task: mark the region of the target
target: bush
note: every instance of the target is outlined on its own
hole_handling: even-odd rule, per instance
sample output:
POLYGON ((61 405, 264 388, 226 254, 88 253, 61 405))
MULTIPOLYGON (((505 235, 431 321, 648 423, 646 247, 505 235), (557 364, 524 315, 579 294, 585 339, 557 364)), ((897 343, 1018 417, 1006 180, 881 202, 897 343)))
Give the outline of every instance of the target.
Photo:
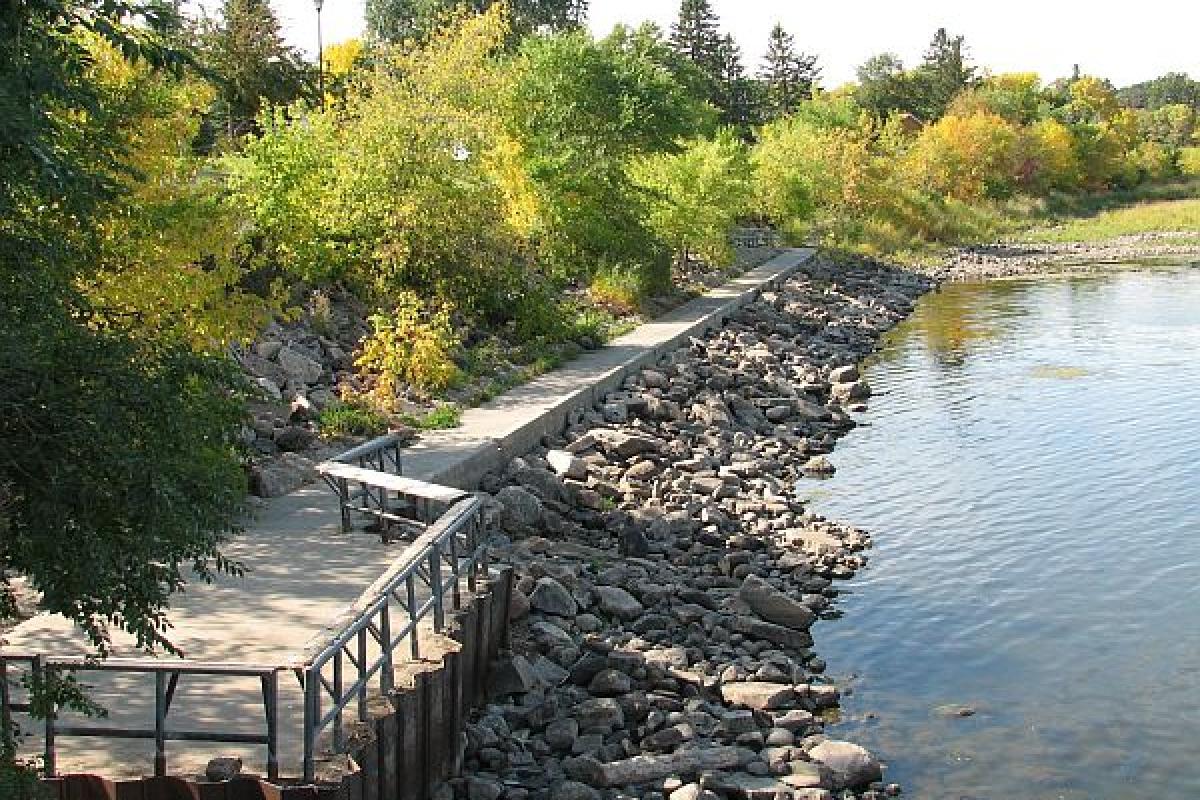
POLYGON ((420 390, 435 391, 447 388, 457 376, 458 369, 453 360, 453 352, 461 345, 451 326, 449 307, 444 306, 428 308, 413 292, 399 294, 393 313, 371 315, 373 333, 363 341, 363 348, 356 365, 378 376, 376 391, 377 398, 384 407, 391 407, 402 383, 420 390))
POLYGON ((1200 147, 1192 147, 1183 149, 1180 153, 1179 160, 1181 172, 1187 176, 1195 176, 1200 177, 1200 147))
POLYGON ((749 164, 744 147, 730 130, 722 130, 714 139, 693 139, 678 153, 649 156, 635 162, 631 171, 635 180, 648 194, 648 225, 655 234, 673 248, 682 264, 695 252, 710 263, 722 266, 732 263, 734 255, 729 242, 729 233, 738 217, 744 215, 752 195, 749 164))
POLYGON ((1015 126, 996 114, 984 112, 966 116, 947 116, 927 127, 919 134, 908 155, 904 168, 916 186, 944 196, 968 202, 1008 196, 1015 189, 1019 178, 1019 133, 1015 126))
POLYGON ((318 417, 318 428, 323 436, 331 437, 354 436, 376 436, 385 433, 388 428, 388 418, 378 411, 363 404, 350 402, 335 403, 323 409, 318 417))

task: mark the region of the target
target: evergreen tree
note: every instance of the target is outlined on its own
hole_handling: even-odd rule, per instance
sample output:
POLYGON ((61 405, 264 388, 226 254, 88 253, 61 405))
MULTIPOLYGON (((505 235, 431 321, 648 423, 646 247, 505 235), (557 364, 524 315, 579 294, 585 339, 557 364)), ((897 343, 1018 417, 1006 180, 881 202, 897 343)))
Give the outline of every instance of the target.
POLYGON ((756 106, 753 82, 747 77, 743 63, 741 49, 731 35, 725 35, 720 41, 718 47, 719 65, 720 69, 713 101, 721 113, 721 122, 726 125, 735 126, 747 134, 749 128, 758 122, 759 110, 756 106))
POLYGON ((797 52, 794 37, 777 23, 771 31, 760 77, 765 89, 765 113, 768 118, 776 118, 787 115, 794 111, 800 103, 810 98, 818 80, 820 71, 817 65, 817 57, 797 52))
POLYGON ((264 105, 285 105, 301 97, 312 89, 312 68, 306 64, 298 51, 284 42, 279 23, 267 0, 223 0, 218 21, 210 21, 202 38, 203 57, 207 67, 216 75, 219 93, 212 119, 233 139, 254 130, 256 118, 264 105))
POLYGON ((670 41, 675 50, 690 61, 707 76, 714 88, 719 85, 726 68, 728 53, 723 51, 725 45, 718 31, 718 19, 708 0, 682 0, 679 17, 672 29, 670 41))
MULTIPOLYGON (((407 39, 422 39, 438 27, 446 16, 463 6, 476 13, 482 13, 492 6, 496 0, 367 0, 365 7, 366 28, 370 38, 378 42, 398 43, 407 39)), ((542 31, 561 32, 581 28, 587 16, 588 0, 510 0, 511 23, 514 42, 526 35, 542 31)))
POLYGON ((939 28, 933 38, 918 72, 923 103, 921 108, 922 116, 930 120, 940 118, 955 96, 976 82, 977 69, 969 64, 964 37, 960 36, 951 37, 945 28, 939 28))

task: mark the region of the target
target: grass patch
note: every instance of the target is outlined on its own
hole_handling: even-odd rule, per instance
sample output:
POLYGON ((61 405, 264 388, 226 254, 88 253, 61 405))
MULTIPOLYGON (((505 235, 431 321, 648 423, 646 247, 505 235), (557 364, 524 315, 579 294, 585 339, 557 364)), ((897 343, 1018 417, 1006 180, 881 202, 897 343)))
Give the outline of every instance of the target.
POLYGON ((1188 199, 1143 202, 1127 207, 1101 211, 1085 218, 1069 220, 1052 227, 1036 229, 1020 234, 1017 238, 1024 242, 1053 243, 1099 241, 1143 233, 1200 233, 1200 196, 1188 199))
POLYGON ((461 423, 462 410, 458 405, 451 403, 441 403, 424 415, 404 414, 400 416, 400 420, 408 426, 422 430, 441 430, 459 427, 461 423))
POLYGON ((388 418, 378 411, 361 404, 351 403, 335 403, 321 410, 318 420, 318 428, 322 436, 329 437, 354 436, 378 436, 388 431, 388 418))

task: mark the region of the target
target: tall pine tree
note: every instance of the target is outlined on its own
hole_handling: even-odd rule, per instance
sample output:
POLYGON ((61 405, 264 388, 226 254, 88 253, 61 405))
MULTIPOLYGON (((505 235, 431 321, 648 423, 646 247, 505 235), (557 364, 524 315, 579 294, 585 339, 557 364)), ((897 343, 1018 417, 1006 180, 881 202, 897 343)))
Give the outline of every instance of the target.
POLYGON ((208 22, 202 38, 202 57, 205 64, 217 77, 218 97, 210 123, 218 123, 232 139, 254 130, 256 118, 263 105, 285 105, 304 95, 312 86, 312 69, 306 65, 298 51, 285 43, 280 25, 267 0, 223 0, 218 20, 208 22))
POLYGON ((672 29, 670 41, 673 48, 682 56, 693 63, 710 81, 714 90, 720 83, 724 70, 722 46, 722 39, 718 31, 718 19, 708 0, 682 0, 679 17, 672 29))
POLYGON ((771 31, 760 77, 765 89, 765 102, 764 115, 768 118, 776 118, 790 114, 804 101, 810 98, 819 78, 820 71, 817 65, 817 58, 797 51, 794 38, 778 22, 771 31))
POLYGON ((918 74, 922 87, 923 101, 922 116, 929 120, 937 119, 944 115, 946 109, 957 94, 975 83, 977 71, 969 62, 964 36, 950 36, 945 28, 938 28, 918 70, 918 74))

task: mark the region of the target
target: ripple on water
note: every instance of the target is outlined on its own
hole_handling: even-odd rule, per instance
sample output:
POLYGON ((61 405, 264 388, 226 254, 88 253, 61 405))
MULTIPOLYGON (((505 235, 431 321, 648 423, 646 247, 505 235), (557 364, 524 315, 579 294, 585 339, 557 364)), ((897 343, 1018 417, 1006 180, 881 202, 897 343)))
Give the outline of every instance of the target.
POLYGON ((857 675, 840 730, 879 751, 889 762, 889 779, 900 780, 914 797, 1124 799, 1155 793, 1200 797, 1200 769, 1193 746, 1200 715, 1200 484, 1200 271, 1122 273, 1036 282, 955 285, 925 299, 868 371, 877 395, 863 425, 834 454, 839 473, 812 496, 817 511, 865 527, 875 535, 876 552, 841 600, 842 619, 818 624, 817 637, 832 674, 857 675), (981 709, 973 718, 939 718, 935 708, 965 702, 981 709))

